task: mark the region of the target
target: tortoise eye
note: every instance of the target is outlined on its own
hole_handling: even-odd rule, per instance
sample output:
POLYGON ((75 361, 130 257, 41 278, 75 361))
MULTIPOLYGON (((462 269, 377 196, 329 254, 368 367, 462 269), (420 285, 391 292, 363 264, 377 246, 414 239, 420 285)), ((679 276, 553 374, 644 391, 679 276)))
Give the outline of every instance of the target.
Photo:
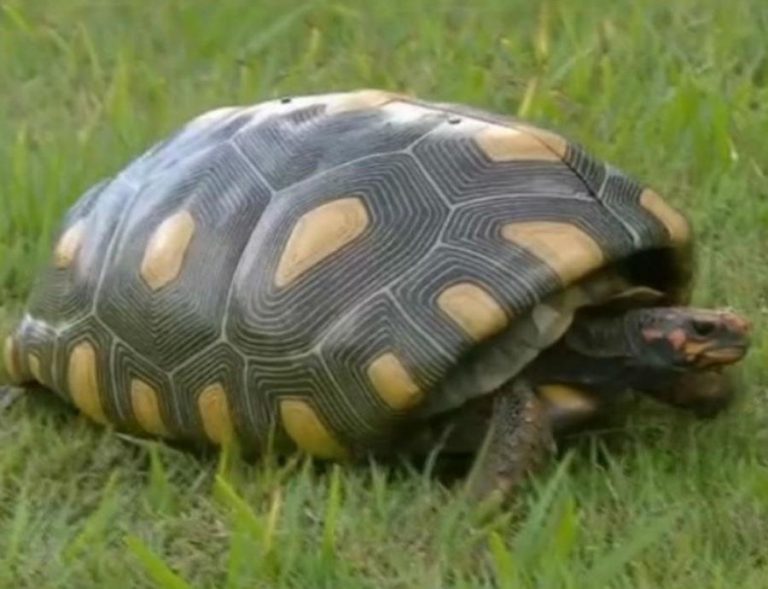
POLYGON ((697 335, 703 337, 708 337, 714 334, 717 328, 714 322, 710 321, 700 320, 692 320, 691 325, 693 332, 697 335))

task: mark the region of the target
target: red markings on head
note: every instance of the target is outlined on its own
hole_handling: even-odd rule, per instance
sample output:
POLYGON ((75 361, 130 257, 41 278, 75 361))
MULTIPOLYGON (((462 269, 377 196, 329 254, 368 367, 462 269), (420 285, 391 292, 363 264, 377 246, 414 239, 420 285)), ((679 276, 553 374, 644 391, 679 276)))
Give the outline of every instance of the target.
POLYGON ((681 328, 675 329, 668 333, 658 328, 646 328, 642 330, 643 336, 647 343, 652 343, 661 340, 667 340, 675 350, 681 350, 689 339, 685 331, 681 328))
POLYGON ((684 329, 678 328, 673 330, 666 336, 668 340, 672 346, 675 350, 681 350, 686 344, 688 340, 688 336, 684 329))
POLYGON ((664 337, 664 332, 658 329, 654 328, 644 328, 642 332, 644 339, 649 343, 656 341, 664 337))

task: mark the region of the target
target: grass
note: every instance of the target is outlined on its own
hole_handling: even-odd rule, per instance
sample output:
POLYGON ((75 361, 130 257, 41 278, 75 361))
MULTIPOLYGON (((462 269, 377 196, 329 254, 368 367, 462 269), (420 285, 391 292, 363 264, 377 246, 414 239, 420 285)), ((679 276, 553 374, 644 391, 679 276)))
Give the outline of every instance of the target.
POLYGON ((768 337, 768 142, 764 141, 768 123, 768 6, 761 0, 631 0, 583 2, 402 0, 387 2, 192 1, 0 0, 0 332, 10 328, 50 247, 50 235, 62 213, 82 191, 195 114, 222 104, 249 103, 280 95, 368 87, 405 90, 427 98, 465 102, 530 118, 563 131, 605 158, 649 182, 690 214, 699 234, 697 302, 734 306, 754 319, 755 345, 741 372, 740 401, 726 414, 710 423, 658 410, 633 417, 613 436, 580 438, 557 467, 533 483, 514 509, 482 520, 457 492, 421 469, 374 466, 318 469, 305 462, 250 465, 228 456, 197 456, 157 444, 132 442, 90 425, 44 394, 31 395, 0 418, 0 587, 154 587, 179 588, 327 587, 762 588, 768 583, 768 337))

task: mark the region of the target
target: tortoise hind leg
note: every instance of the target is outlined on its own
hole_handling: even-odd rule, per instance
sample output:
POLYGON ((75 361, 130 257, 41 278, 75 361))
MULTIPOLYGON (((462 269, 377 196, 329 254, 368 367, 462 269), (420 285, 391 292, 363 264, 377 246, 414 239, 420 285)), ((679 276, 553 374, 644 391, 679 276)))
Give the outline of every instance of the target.
POLYGON ((492 413, 485 439, 475 461, 467 483, 469 496, 477 500, 493 499, 495 495, 500 500, 508 499, 527 477, 542 467, 555 450, 553 433, 546 405, 527 382, 520 380, 503 385, 494 396, 492 413))

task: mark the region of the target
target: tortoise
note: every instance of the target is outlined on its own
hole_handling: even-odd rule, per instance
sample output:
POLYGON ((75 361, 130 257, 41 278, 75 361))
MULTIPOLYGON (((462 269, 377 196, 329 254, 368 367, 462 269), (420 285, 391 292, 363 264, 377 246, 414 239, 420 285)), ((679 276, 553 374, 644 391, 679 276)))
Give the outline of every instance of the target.
POLYGON ((285 98, 206 111, 146 151, 117 174, 90 187, 68 211, 57 233, 50 262, 41 270, 20 323, 5 342, 5 367, 15 385, 49 388, 93 420, 125 432, 219 446, 233 443, 250 454, 303 452, 321 460, 349 460, 411 448, 448 423, 464 434, 465 451, 478 456, 477 494, 510 493, 549 453, 559 425, 625 390, 636 389, 668 403, 696 408, 728 398, 720 369, 741 359, 748 349, 748 321, 731 311, 690 308, 693 238, 688 219, 660 195, 559 134, 527 122, 464 105, 440 103, 373 89, 285 98))

